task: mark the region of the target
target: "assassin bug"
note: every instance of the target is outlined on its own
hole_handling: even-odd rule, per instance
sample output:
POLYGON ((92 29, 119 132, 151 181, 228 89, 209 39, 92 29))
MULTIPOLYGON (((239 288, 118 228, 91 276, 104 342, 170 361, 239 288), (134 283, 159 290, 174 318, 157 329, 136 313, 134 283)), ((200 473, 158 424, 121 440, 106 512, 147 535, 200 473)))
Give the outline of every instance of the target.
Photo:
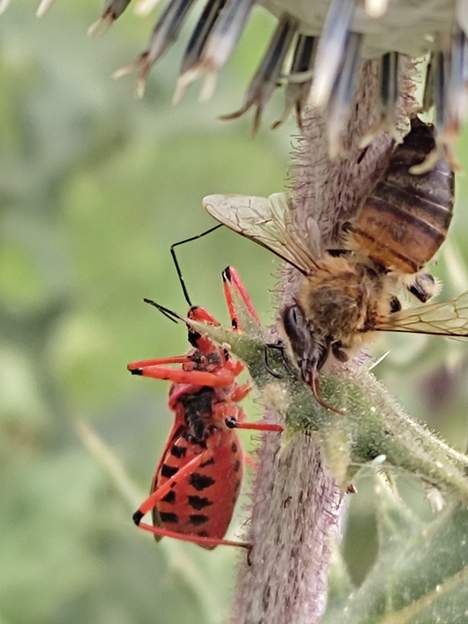
MULTIPOLYGON (((246 415, 238 403, 250 392, 250 384, 237 384, 236 379, 244 369, 244 365, 231 357, 227 350, 188 325, 188 340, 193 348, 185 355, 133 362, 127 365, 131 374, 172 381, 169 393, 169 407, 174 413, 174 423, 153 477, 149 496, 141 504, 132 517, 136 525, 153 534, 157 541, 165 536, 195 543, 210 550, 220 544, 249 548, 251 544, 223 539, 229 525, 241 486, 244 458, 241 444, 235 429, 282 432, 281 425, 243 422, 246 415), (151 510, 153 525, 142 522, 143 517, 151 510), (171 368, 170 364, 178 364, 180 368, 171 368)), ((257 314, 235 269, 229 267, 223 271, 224 294, 234 331, 240 331, 239 319, 233 300, 233 290, 239 295, 252 319, 258 323, 257 314)), ((188 319, 219 326, 219 322, 205 309, 191 304, 174 251, 176 243, 171 250, 184 295, 189 305, 188 319)), ((179 315, 153 301, 144 299, 173 321, 184 320, 179 315)))

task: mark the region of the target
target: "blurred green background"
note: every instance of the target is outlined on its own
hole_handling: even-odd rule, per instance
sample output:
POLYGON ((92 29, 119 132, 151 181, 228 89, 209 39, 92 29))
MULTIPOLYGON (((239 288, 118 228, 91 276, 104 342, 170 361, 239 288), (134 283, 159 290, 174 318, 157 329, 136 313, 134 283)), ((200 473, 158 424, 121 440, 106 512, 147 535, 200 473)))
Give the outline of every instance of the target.
MULTIPOLYGON (((112 71, 133 59, 144 47, 153 20, 137 18, 130 12, 103 38, 89 41, 84 34, 100 9, 99 2, 88 0, 77 3, 57 2, 43 21, 34 19, 35 2, 15 2, 0 19, 0 469, 0 624, 81 622, 213 624, 222 622, 227 614, 236 571, 236 553, 220 548, 210 553, 190 544, 164 540, 157 546, 131 524, 131 512, 145 494, 172 420, 167 407, 167 383, 129 377, 124 366, 130 360, 184 353, 187 348, 184 328, 171 323, 141 301, 146 295, 184 314, 186 308, 169 254, 169 245, 213 225, 200 206, 202 196, 215 192, 266 194, 284 188, 293 122, 273 133, 266 128, 282 109, 281 93, 268 109, 263 130, 254 141, 249 138, 250 119, 223 125, 215 116, 236 109, 274 23, 264 11, 257 11, 236 55, 222 75, 216 95, 209 104, 199 105, 194 88, 176 110, 169 105, 188 31, 152 72, 144 101, 133 98, 134 77, 115 82, 110 77, 112 71)), ((464 345, 407 336, 381 340, 372 350, 378 355, 391 347, 391 353, 376 371, 412 414, 425 420, 461 451, 466 446, 467 358, 464 345)), ((228 232, 221 231, 181 249, 179 256, 192 298, 227 322, 219 272, 228 264, 237 266, 265 323, 273 321, 270 299, 275 283, 276 264, 267 252, 228 232)), ((352 573, 358 581, 365 572, 374 553, 372 496, 365 478, 353 500, 345 546, 352 573)), ((460 177, 456 225, 434 271, 447 283, 443 294, 450 296, 468 287, 466 228, 466 180, 460 177)), ((414 480, 404 482, 407 498, 422 503, 422 492, 414 480)), ((235 537, 245 520, 242 502, 229 534, 235 537)), ((468 141, 460 142, 461 159, 468 164, 468 141)), ((257 413, 251 401, 248 413, 257 413)))

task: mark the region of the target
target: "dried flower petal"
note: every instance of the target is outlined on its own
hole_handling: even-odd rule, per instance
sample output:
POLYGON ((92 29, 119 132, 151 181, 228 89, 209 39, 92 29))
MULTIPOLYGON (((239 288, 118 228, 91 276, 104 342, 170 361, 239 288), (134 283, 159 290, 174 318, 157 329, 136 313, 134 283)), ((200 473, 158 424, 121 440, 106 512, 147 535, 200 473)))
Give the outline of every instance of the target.
POLYGON ((285 107, 282 116, 271 127, 276 128, 286 120, 293 108, 295 109, 298 127, 302 130, 302 113, 309 97, 312 81, 312 76, 311 69, 314 61, 317 44, 317 38, 311 36, 299 35, 296 44, 292 63, 289 76, 286 76, 287 85, 285 92, 285 107))
POLYGON ((183 21, 192 5, 194 0, 171 0, 160 18, 157 22, 152 32, 148 46, 142 54, 132 63, 114 72, 113 77, 119 78, 134 71, 138 71, 137 94, 140 98, 144 95, 145 85, 147 76, 152 66, 175 41, 183 21))
POLYGON ((270 98, 277 85, 282 69, 286 55, 297 27, 297 21, 288 16, 284 15, 279 22, 277 27, 272 37, 267 50, 248 88, 243 106, 236 112, 219 117, 223 120, 231 120, 239 117, 249 110, 252 106, 256 106, 253 127, 253 135, 257 131, 260 122, 262 111, 266 103, 270 98))
POLYGON ((132 0, 106 0, 103 11, 99 19, 90 26, 88 30, 88 35, 93 36, 99 34, 103 34, 112 24, 125 10, 131 1, 132 0))
POLYGON ((10 0, 0 0, 0 15, 7 9, 10 3, 10 0))
POLYGON ((41 1, 36 11, 36 16, 38 17, 42 17, 48 10, 52 4, 53 4, 54 0, 41 0, 41 1))
POLYGON ((192 34, 184 54, 173 100, 174 105, 180 102, 187 88, 197 77, 200 60, 203 55, 206 43, 227 0, 208 0, 192 34))
POLYGON ((355 8, 354 0, 333 0, 330 7, 323 27, 314 68, 314 76, 311 94, 311 105, 326 108, 333 88, 338 78, 345 56, 345 49, 347 42, 347 36, 351 26, 355 8))
POLYGON ((342 136, 346 128, 351 112, 351 108, 361 64, 361 57, 362 35, 358 33, 349 32, 347 37, 344 48, 343 60, 329 100, 328 124, 327 125, 329 144, 329 153, 331 158, 338 156, 342 150, 342 136))
POLYGON ((380 115, 377 124, 366 135, 361 142, 361 146, 365 147, 373 141, 380 132, 387 132, 392 135, 397 139, 396 132, 397 109, 399 94, 399 77, 400 55, 398 52, 391 52, 384 55, 381 60, 380 71, 380 81, 379 97, 380 115))
POLYGON ((137 15, 144 16, 148 15, 155 7, 159 4, 160 0, 140 0, 135 7, 135 12, 137 15))
POLYGON ((243 31, 254 4, 254 0, 228 0, 221 13, 208 39, 198 66, 194 68, 195 78, 205 75, 205 83, 201 93, 201 100, 210 99, 215 87, 217 74, 230 57, 243 31))

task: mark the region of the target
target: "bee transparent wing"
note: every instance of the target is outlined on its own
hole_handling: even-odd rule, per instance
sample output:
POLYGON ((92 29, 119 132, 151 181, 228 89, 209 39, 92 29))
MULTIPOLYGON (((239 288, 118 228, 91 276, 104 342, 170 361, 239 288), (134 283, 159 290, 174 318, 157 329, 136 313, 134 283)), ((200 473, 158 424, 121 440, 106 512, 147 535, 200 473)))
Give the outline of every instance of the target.
POLYGON ((379 322, 375 326, 375 330, 419 333, 468 339, 468 290, 449 302, 436 303, 422 306, 393 314, 379 322))
POLYGON ((315 260, 320 254, 320 237, 317 227, 309 227, 308 241, 305 234, 299 232, 292 218, 290 203, 285 193, 277 193, 268 197, 233 195, 211 195, 203 198, 203 205, 210 215, 227 227, 266 248, 296 268, 304 274, 308 274, 316 265, 315 260))

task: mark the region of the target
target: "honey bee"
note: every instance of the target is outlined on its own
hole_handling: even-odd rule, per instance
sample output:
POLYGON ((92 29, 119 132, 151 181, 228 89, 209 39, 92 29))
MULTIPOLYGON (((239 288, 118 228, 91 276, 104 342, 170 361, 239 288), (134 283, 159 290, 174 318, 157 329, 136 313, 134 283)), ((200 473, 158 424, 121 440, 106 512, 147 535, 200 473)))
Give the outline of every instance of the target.
POLYGON ((435 293, 435 279, 424 268, 446 238, 453 211, 454 177, 446 161, 440 160, 432 170, 421 176, 412 175, 409 170, 435 147, 434 128, 414 117, 411 130, 402 144, 395 149, 385 172, 357 211, 356 216, 343 235, 343 249, 329 250, 323 248, 318 226, 314 221, 307 234, 299 229, 294 221, 294 207, 286 195, 279 193, 266 198, 243 196, 214 195, 204 198, 204 206, 213 217, 231 229, 265 247, 297 269, 303 276, 292 302, 280 311, 279 331, 285 348, 319 403, 325 407, 338 411, 320 398, 319 373, 330 357, 341 362, 346 362, 355 350, 379 331, 408 332, 468 338, 468 291, 445 303, 431 303, 403 311, 396 294, 403 286, 424 303, 435 293))

